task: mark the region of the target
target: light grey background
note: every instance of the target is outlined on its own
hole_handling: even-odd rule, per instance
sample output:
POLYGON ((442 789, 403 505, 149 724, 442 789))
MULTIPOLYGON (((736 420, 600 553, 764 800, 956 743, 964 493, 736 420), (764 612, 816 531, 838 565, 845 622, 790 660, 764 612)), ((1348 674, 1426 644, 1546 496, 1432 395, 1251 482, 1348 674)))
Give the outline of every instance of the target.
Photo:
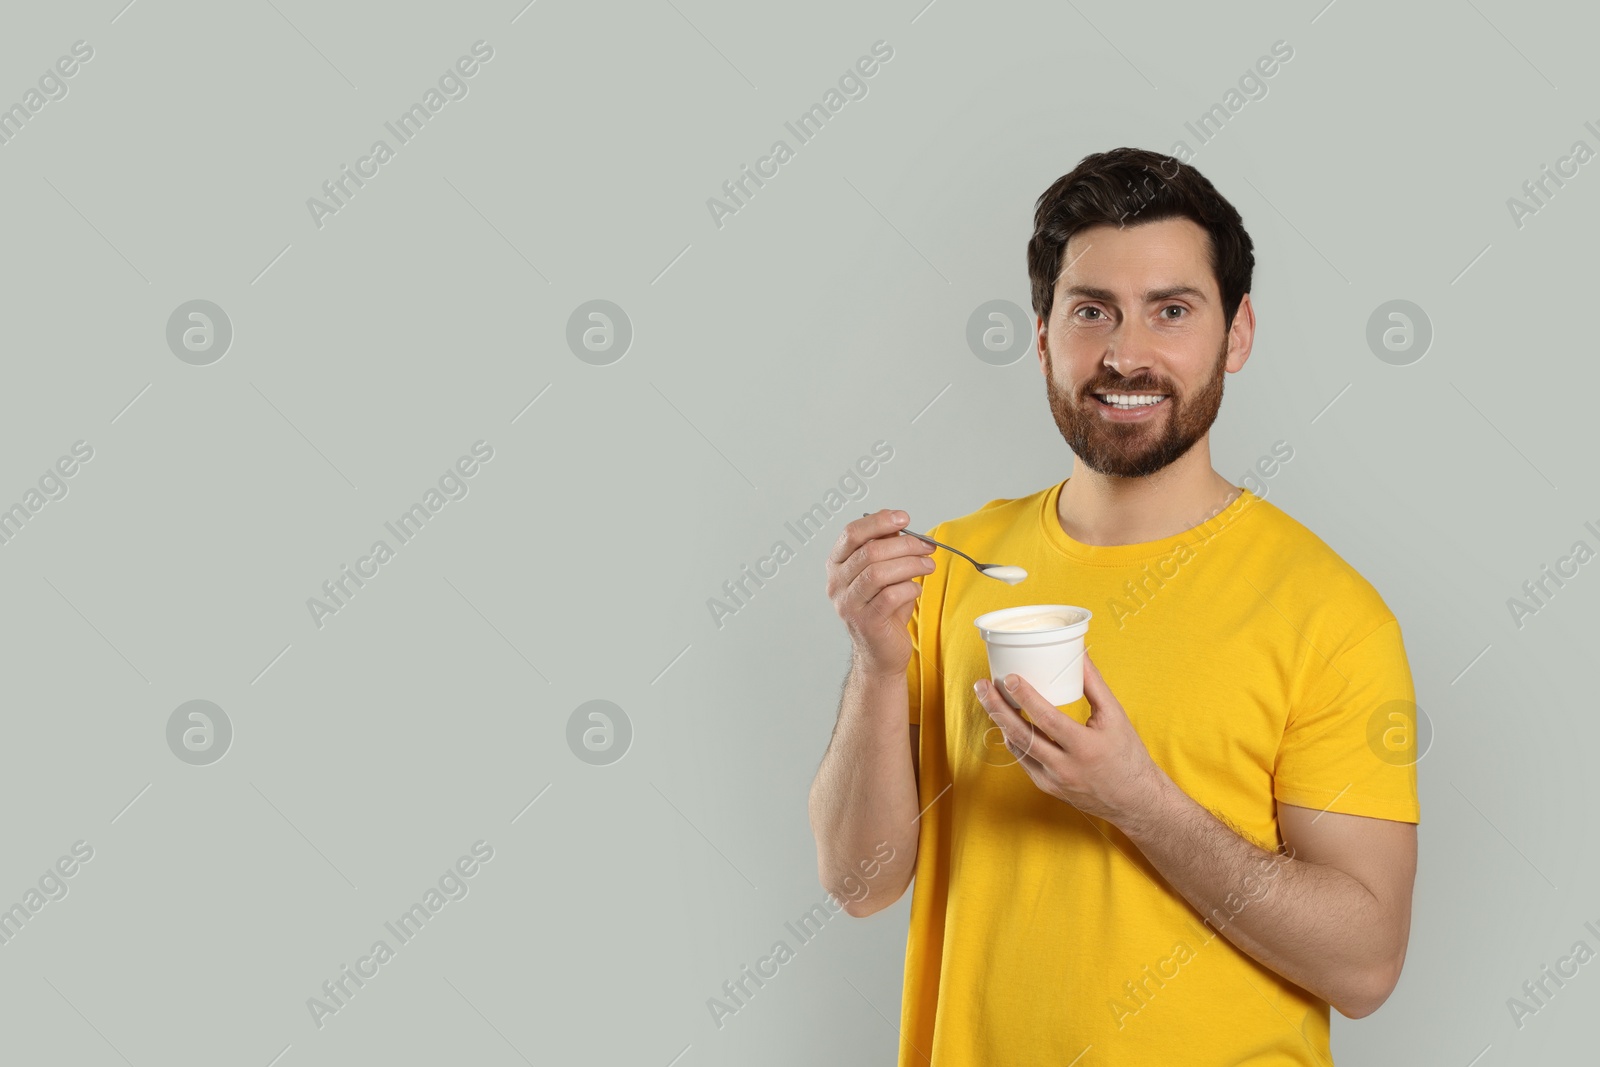
POLYGON ((79 839, 95 854, 0 952, 6 1062, 87 1064, 590 1063, 655 1065, 893 1063, 909 895, 869 920, 836 919, 720 1030, 705 1003, 821 899, 804 796, 829 734, 849 643, 823 592, 824 540, 809 544, 720 629, 705 605, 881 439, 895 455, 829 526, 882 505, 908 509, 919 530, 1071 473, 1033 358, 996 368, 968 350, 967 316, 989 299, 1029 305, 1024 249, 1036 195, 1086 154, 1126 143, 1166 151, 1280 39, 1295 55, 1193 160, 1239 208, 1256 243, 1257 344, 1211 435, 1216 468, 1235 482, 1280 439, 1295 450, 1266 493, 1370 578, 1400 619, 1434 745, 1421 762, 1421 864, 1406 974, 1381 1013, 1333 1025, 1340 1064, 1572 1063, 1591 1055, 1600 978, 1589 965, 1519 1031, 1505 1001, 1600 922, 1600 867, 1592 847, 1593 663, 1600 564, 1590 564, 1519 630, 1505 603, 1600 520, 1594 465, 1593 246, 1600 181, 1591 162, 1519 229, 1506 201, 1600 122, 1594 14, 1576 4, 1143 4, 808 3, 777 9, 710 0, 407 5, 110 1, 7 8, 0 44, 0 105, 16 101, 79 39, 95 54, 0 152, 6 387, 0 405, 0 505, 10 507, 79 439, 95 454, 0 552, 6 699, 0 906, 17 901, 79 839), (314 626, 306 604, 480 439, 495 456, 337 615, 314 626), (495 56, 320 229, 305 204, 481 38, 495 56), (705 205, 880 40, 895 52, 853 100, 720 229, 705 205), (479 839, 495 857, 320 1029, 306 1005, 479 839), (1431 350, 1408 367, 1380 362, 1364 340, 1375 307, 1413 300, 1433 322, 1431 350), (567 348, 568 317, 595 298, 623 307, 635 334, 621 361, 596 367, 567 348), (222 360, 194 367, 167 348, 167 318, 195 298, 217 303, 235 332, 222 360), (235 733, 221 761, 191 766, 167 747, 173 709, 197 698, 222 707, 235 733), (568 748, 568 717, 597 698, 623 708, 634 733, 623 760, 595 767, 568 748))

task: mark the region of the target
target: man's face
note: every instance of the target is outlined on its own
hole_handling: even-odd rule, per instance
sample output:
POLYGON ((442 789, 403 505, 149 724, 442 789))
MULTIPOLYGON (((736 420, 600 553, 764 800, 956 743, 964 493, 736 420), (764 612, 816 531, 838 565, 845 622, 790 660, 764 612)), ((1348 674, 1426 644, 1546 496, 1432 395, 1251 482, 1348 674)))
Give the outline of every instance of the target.
POLYGON ((1224 331, 1220 293, 1209 263, 1209 234, 1189 219, 1175 218, 1123 227, 1100 225, 1075 233, 1065 249, 1050 319, 1038 345, 1051 411, 1060 431, 1079 461, 1098 473, 1120 477, 1144 477, 1162 469, 1188 452, 1208 432, 1220 409, 1224 372, 1238 371, 1248 356, 1254 323, 1247 295, 1230 331, 1224 331), (1142 402, 1142 406, 1123 406, 1108 402, 1111 396, 1142 402))

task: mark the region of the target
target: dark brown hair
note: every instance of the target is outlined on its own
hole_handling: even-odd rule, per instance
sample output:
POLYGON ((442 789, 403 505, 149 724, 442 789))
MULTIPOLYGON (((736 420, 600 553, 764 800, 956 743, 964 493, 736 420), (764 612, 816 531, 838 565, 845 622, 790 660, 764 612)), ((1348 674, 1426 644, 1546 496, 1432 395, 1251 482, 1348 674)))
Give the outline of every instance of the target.
POLYGON ((1085 156, 1074 169, 1054 182, 1038 199, 1027 255, 1034 311, 1048 323, 1067 242, 1078 231, 1097 224, 1134 225, 1176 217, 1189 218, 1209 234, 1211 268, 1220 290, 1226 329, 1230 328, 1243 296, 1250 291, 1254 262, 1253 245, 1238 212, 1197 169, 1166 154, 1126 147, 1085 156))

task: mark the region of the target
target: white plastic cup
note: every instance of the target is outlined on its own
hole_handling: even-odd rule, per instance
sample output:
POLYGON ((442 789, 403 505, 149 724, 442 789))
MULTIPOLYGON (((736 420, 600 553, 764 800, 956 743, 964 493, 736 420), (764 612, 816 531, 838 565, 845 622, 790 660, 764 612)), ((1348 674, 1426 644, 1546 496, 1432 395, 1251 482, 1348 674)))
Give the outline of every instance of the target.
POLYGON ((1088 609, 1069 605, 1026 605, 989 612, 973 620, 986 644, 991 679, 1011 708, 1021 710, 1016 700, 1004 689, 1003 678, 1013 672, 1026 680, 1048 701, 1058 708, 1081 699, 1083 695, 1083 660, 1086 634, 1092 614, 1088 609), (1016 630, 994 628, 1026 616, 1058 612, 1070 620, 1067 624, 1038 629, 1016 630))

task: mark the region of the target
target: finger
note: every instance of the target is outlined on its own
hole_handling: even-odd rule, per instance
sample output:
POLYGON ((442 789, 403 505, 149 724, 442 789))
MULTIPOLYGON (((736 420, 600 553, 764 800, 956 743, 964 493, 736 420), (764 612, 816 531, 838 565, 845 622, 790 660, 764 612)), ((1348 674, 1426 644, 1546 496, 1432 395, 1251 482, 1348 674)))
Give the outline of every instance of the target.
POLYGON ((1013 740, 1011 735, 997 721, 993 728, 1001 729, 1005 748, 1013 757, 1016 763, 1020 765, 1042 786, 1042 777, 1048 774, 1042 758, 1048 754, 1053 743, 1041 731, 1018 715, 1018 719, 1028 732, 1021 742, 1013 740))
POLYGON ((1066 751, 1070 751, 1076 731, 1083 731, 1085 727, 1057 709, 1025 679, 1016 674, 1010 674, 1001 679, 1001 684, 1009 686, 1014 682, 1015 688, 1007 688, 1012 697, 1025 710, 1029 712, 1029 716, 1056 745, 1066 751))
POLYGON ((1039 788, 1046 789, 1051 776, 1048 770, 1035 753, 1020 748, 1008 739, 1006 743, 1006 747, 1016 760, 1017 765, 1021 766, 1039 788))
MULTIPOLYGON (((1012 759, 1012 764, 1020 766, 1041 789, 1047 789, 1047 784, 1051 779, 1051 774, 1034 750, 1044 739, 1041 732, 1034 730, 1022 744, 1013 741, 996 722, 988 728, 1000 732, 1003 746, 1012 759)), ((1006 764, 984 761, 989 766, 1006 766, 1006 764)))
POLYGON ((923 587, 915 581, 906 581, 885 587, 864 604, 860 617, 864 622, 869 612, 887 625, 890 630, 898 632, 909 640, 909 634, 906 628, 909 623, 910 615, 909 607, 921 593, 923 587))
POLYGON ((1063 753, 1061 747, 1041 728, 1024 718, 1006 702, 1000 693, 988 679, 980 679, 975 688, 980 703, 996 724, 1002 728, 1010 748, 1015 755, 1019 750, 1037 763, 1063 753))
POLYGON ((852 600, 862 604, 869 604, 887 590, 931 573, 928 557, 918 556, 902 556, 870 563, 863 567, 849 583, 846 592, 846 601, 852 600))
POLYGON ((829 563, 842 564, 863 544, 872 539, 896 533, 910 521, 907 512, 882 509, 877 512, 866 515, 847 524, 841 532, 828 557, 829 563))
MULTIPOLYGON (((882 536, 868 539, 840 564, 829 563, 828 567, 835 583, 841 586, 847 586, 854 582, 861 572, 873 564, 895 559, 906 558, 929 559, 933 557, 934 547, 913 537, 901 536, 892 531, 882 536)), ((924 568, 920 573, 931 573, 934 568, 924 568)))
POLYGON ((1091 718, 1098 720, 1102 725, 1108 716, 1125 716, 1123 709, 1090 657, 1085 651, 1084 660, 1084 694, 1091 708, 1091 718))
MULTIPOLYGON (((839 594, 831 593, 838 580, 837 570, 830 582, 830 595, 835 596, 836 610, 848 622, 853 615, 862 621, 874 615, 891 629, 902 629, 908 624, 913 603, 923 591, 923 580, 932 572, 932 561, 923 556, 903 555, 865 565, 839 594)), ((882 542, 872 542, 857 553, 859 557, 882 542)), ((910 541, 912 538, 891 538, 890 541, 910 541)))

